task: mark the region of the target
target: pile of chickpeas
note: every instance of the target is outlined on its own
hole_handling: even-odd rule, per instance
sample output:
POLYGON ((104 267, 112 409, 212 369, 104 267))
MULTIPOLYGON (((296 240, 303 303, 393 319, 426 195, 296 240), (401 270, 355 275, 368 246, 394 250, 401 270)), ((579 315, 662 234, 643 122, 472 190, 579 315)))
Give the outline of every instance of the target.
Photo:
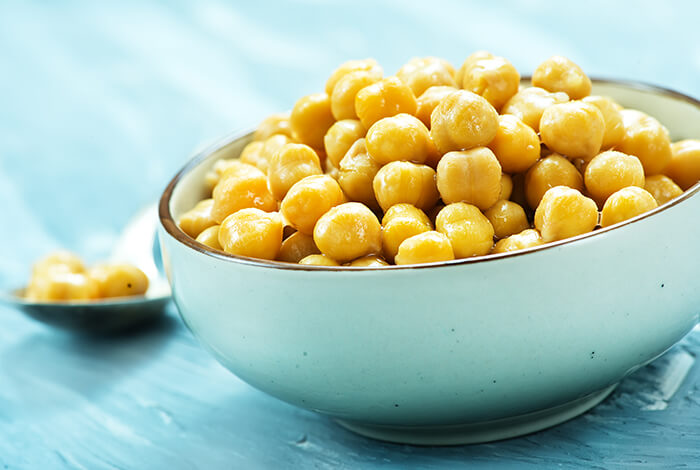
POLYGON ((76 254, 65 251, 57 251, 46 256, 34 264, 30 280, 24 293, 24 297, 29 301, 44 302, 79 301, 84 302, 119 297, 144 295, 148 289, 149 283, 148 277, 137 267, 127 263, 100 263, 88 268, 76 254))
POLYGON ((264 119, 238 158, 218 160, 205 178, 211 196, 180 217, 179 225, 185 233, 210 248, 241 256, 309 265, 370 267, 436 262, 520 250, 583 234, 639 215, 673 199, 700 180, 700 139, 670 143, 668 132, 655 118, 634 109, 625 109, 608 97, 590 95, 592 83, 579 66, 565 57, 554 56, 541 63, 532 74, 532 86, 521 86, 520 74, 507 59, 482 51, 470 55, 458 70, 442 58, 413 58, 389 78, 374 59, 354 60, 342 64, 330 75, 322 92, 302 97, 288 114, 276 114, 264 119))

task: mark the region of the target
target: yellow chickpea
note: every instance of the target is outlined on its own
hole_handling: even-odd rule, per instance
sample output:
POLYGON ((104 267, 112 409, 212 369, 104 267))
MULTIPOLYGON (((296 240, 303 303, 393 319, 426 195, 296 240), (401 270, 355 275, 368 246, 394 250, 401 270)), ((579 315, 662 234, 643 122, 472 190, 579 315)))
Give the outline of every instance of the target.
POLYGON ((373 209, 378 209, 379 206, 376 200, 373 185, 374 179, 381 166, 372 159, 367 150, 365 139, 358 139, 351 147, 341 161, 339 165, 338 178, 338 182, 344 192, 351 201, 360 202, 373 209))
POLYGON ((333 207, 343 203, 345 198, 342 190, 337 181, 327 175, 316 175, 304 178, 292 186, 282 201, 280 208, 281 213, 291 225, 300 232, 311 235, 319 218, 333 207))
POLYGON ((312 236, 301 232, 295 232, 283 241, 278 256, 276 260, 293 263, 298 263, 307 256, 316 254, 320 254, 320 250, 316 246, 312 236))
POLYGON ((522 89, 517 93, 505 104, 501 110, 502 114, 509 114, 517 117, 537 132, 539 131, 540 121, 544 110, 553 105, 568 102, 569 98, 567 94, 562 92, 557 92, 553 93, 538 87, 528 87, 522 89))
POLYGON ((292 131, 290 123, 290 113, 286 113, 279 113, 273 114, 265 118, 258 126, 253 136, 254 141, 263 141, 275 134, 282 134, 292 138, 292 131))
POLYGON ((394 116, 381 119, 373 124, 367 132, 366 141, 366 147, 373 160, 382 166, 394 161, 410 161, 416 163, 425 163, 431 154, 436 152, 430 137, 429 129, 418 119, 410 114, 399 114, 394 116))
POLYGON ((526 174, 524 182, 525 197, 528 205, 532 208, 537 208, 543 195, 551 188, 558 186, 566 186, 583 192, 583 178, 581 174, 572 163, 560 155, 553 154, 540 160, 532 166, 526 174))
POLYGON ((349 119, 358 119, 358 114, 356 108, 356 96, 360 90, 381 80, 381 75, 368 71, 354 71, 347 74, 340 78, 336 84, 331 95, 331 107, 332 113, 336 120, 349 119))
MULTIPOLYGON (((241 164, 225 171, 213 191, 213 204, 211 210, 211 217, 215 223, 220 223, 229 215, 241 209, 248 208, 255 208, 269 212, 277 210, 277 203, 274 197, 269 191, 267 178, 262 171, 250 165, 241 164)), ((182 228, 182 218, 180 224, 182 228)))
POLYGON ((353 119, 344 119, 333 124, 324 137, 324 146, 328 159, 335 168, 339 167, 340 162, 352 145, 359 139, 365 137, 366 130, 359 120, 353 119))
POLYGON ((319 254, 312 254, 305 257, 298 262, 298 264, 305 265, 328 266, 341 266, 338 262, 325 255, 319 254))
POLYGON ((487 218, 493 227, 494 231, 495 237, 501 239, 523 231, 529 228, 529 224, 527 217, 523 208, 515 202, 504 200, 500 200, 483 213, 487 218))
POLYGON ((204 230, 196 237, 196 241, 216 250, 222 250, 221 246, 218 239, 219 231, 219 225, 214 225, 204 230))
POLYGON ((539 138, 533 129, 528 126, 515 116, 506 114, 498 117, 499 123, 497 133, 495 137, 488 145, 497 158, 504 172, 513 173, 517 173, 527 171, 540 157, 540 143, 539 138))
POLYGON ((431 115, 433 111, 444 98, 457 90, 457 88, 453 86, 432 86, 424 91, 417 99, 417 107, 415 116, 423 122, 428 129, 431 125, 431 115))
POLYGON ((180 229, 192 238, 196 238, 201 232, 207 228, 217 224, 213 214, 214 199, 206 199, 197 203, 195 207, 186 212, 179 218, 178 223, 180 229))
POLYGON ((415 96, 409 87, 396 77, 388 77, 366 87, 358 91, 355 100, 355 108, 358 116, 363 125, 369 129, 374 123, 383 118, 393 116, 402 113, 415 114, 417 105, 415 96))
POLYGON ((383 72, 376 60, 372 59, 363 59, 361 60, 350 60, 345 62, 333 71, 326 83, 325 88, 325 92, 329 95, 331 95, 336 85, 343 77, 352 72, 359 72, 357 71, 367 72, 377 77, 377 80, 382 78, 383 72))
POLYGON ((465 71, 469 68, 476 62, 483 59, 493 58, 495 56, 487 51, 481 50, 473 53, 469 56, 467 58, 456 72, 455 77, 456 86, 460 88, 462 87, 465 71))
POLYGON ((303 97, 297 101, 292 110, 290 118, 290 123, 294 139, 313 148, 323 148, 325 135, 328 130, 335 121, 334 117, 331 111, 331 100, 327 93, 318 93, 303 97))
POLYGON ((369 255, 355 260, 347 264, 347 266, 351 267, 374 268, 378 268, 390 265, 383 259, 375 255, 369 255))
POLYGON ((645 183, 644 168, 637 157, 610 150, 601 153, 594 157, 585 168, 584 179, 585 187, 591 197, 601 206, 609 196, 620 189, 630 186, 643 187, 645 183))
POLYGON ((591 104, 597 107, 601 112, 603 116, 605 124, 605 130, 601 148, 608 149, 617 146, 622 139, 624 132, 624 128, 621 115, 617 107, 616 103, 609 98, 595 95, 591 95, 582 99, 583 102, 591 104))
POLYGON ((282 218, 276 213, 269 213, 253 208, 246 208, 238 211, 225 218, 220 227, 219 234, 219 242, 224 251, 235 255, 270 260, 275 260, 281 247, 283 232, 283 225, 282 218))
POLYGON ((242 158, 246 155, 241 155, 241 162, 249 163, 261 170, 263 173, 267 174, 269 162, 277 151, 285 145, 294 141, 286 135, 276 134, 266 139, 256 154, 252 154, 249 158, 242 158))
POLYGON ((637 216, 653 209, 658 206, 657 202, 651 194, 645 190, 635 186, 631 186, 620 190, 611 195, 606 201, 603 207, 601 215, 601 226, 604 227, 610 226, 637 216))
POLYGON ((537 67, 533 73, 532 78, 532 82, 533 86, 540 87, 551 92, 565 92, 571 99, 576 100, 581 99, 589 95, 591 91, 592 85, 591 81, 579 66, 567 58, 559 56, 552 56, 537 67))
POLYGON ((428 217, 424 212, 412 205, 408 204, 397 204, 388 209, 382 221, 383 228, 382 233, 382 241, 383 253, 388 260, 393 261, 396 254, 401 243, 406 239, 417 234, 432 230, 432 226, 428 217))
POLYGON ((501 190, 501 180, 502 174, 501 167, 496 157, 491 150, 486 147, 478 147, 470 150, 450 152, 444 155, 437 166, 437 187, 444 202, 448 204, 463 201, 474 205, 481 209, 486 209, 494 204, 499 198, 501 190))
POLYGON ((443 59, 435 57, 423 57, 421 58, 413 58, 399 69, 396 76, 412 90, 415 96, 419 96, 429 88, 435 86, 444 86, 457 87, 454 78, 455 72, 454 68, 450 63, 443 59))
POLYGON ((587 160, 599 153, 605 131, 605 122, 602 114, 596 106, 580 101, 572 101, 553 105, 544 110, 540 123, 540 134, 543 143, 553 151, 565 155, 570 158, 582 158, 587 160))
POLYGON ((381 223, 385 225, 395 218, 406 217, 416 219, 422 223, 431 227, 430 219, 424 211, 409 203, 400 203, 390 207, 384 213, 381 223))
POLYGON ((96 281, 91 277, 85 273, 79 273, 58 269, 53 269, 43 273, 39 276, 35 276, 25 292, 25 296, 29 301, 44 302, 79 301, 85 301, 94 300, 99 298, 99 287, 96 281))
POLYGON ((130 264, 122 263, 107 263, 97 265, 90 269, 88 274, 97 284, 100 298, 108 298, 128 296, 144 295, 148 289, 149 283, 148 277, 137 267, 130 264))
POLYGON ((464 68, 461 87, 466 90, 471 91, 485 98, 494 108, 499 109, 514 95, 518 92, 520 81, 520 76, 516 69, 509 61, 502 57, 493 56, 486 58, 482 58, 474 61, 464 68))
POLYGON ((459 90, 445 97, 434 110, 431 116, 431 137, 441 155, 453 150, 463 150, 486 145, 495 137, 498 129, 498 114, 491 104, 479 95, 463 90, 459 90))
MULTIPOLYGON (((221 178, 221 176, 229 167, 237 165, 242 162, 242 160, 231 158, 229 159, 225 159, 217 160, 209 171, 205 175, 205 183, 208 193, 211 194, 211 192, 221 178)), ((258 149, 262 147, 262 142, 250 142, 244 149, 242 154, 250 155, 253 150, 245 151, 253 145, 258 149)), ((245 163, 256 165, 249 160, 243 163, 245 163)))
POLYGON ((528 248, 539 246, 544 244, 544 241, 538 231, 534 229, 526 229, 521 232, 499 240, 494 246, 491 253, 495 254, 498 253, 503 253, 517 251, 528 248))
POLYGON ((565 186, 557 186, 547 190, 535 212, 534 224, 545 242, 550 242, 564 239, 590 232, 594 229, 598 221, 598 210, 596 204, 593 200, 582 195, 578 190, 565 186))
POLYGON ((671 145, 672 157, 665 168, 664 173, 672 179, 684 190, 688 189, 700 180, 700 140, 692 139, 688 139, 676 142, 671 145))
POLYGON ((312 148, 303 144, 295 144, 291 143, 285 145, 274 155, 270 161, 268 171, 268 179, 270 191, 277 200, 282 200, 291 187, 297 182, 308 176, 315 175, 319 175, 323 173, 318 156, 312 148))
POLYGON ((500 185, 499 200, 509 200, 513 191, 513 181, 510 175, 504 172, 501 176, 500 185))
POLYGON ((321 253, 341 263, 350 261, 367 255, 381 253, 381 226, 376 216, 368 207, 360 203, 348 202, 334 207, 324 214, 318 221, 314 229, 313 236, 315 242, 321 253))
POLYGON ((652 176, 646 177, 645 182, 644 189, 652 195, 659 205, 661 205, 681 195, 683 191, 672 179, 664 175, 654 175, 652 176))
POLYGON ((460 202, 446 205, 438 214, 436 220, 436 229, 450 240, 456 259, 488 254, 493 245, 494 229, 489 221, 476 206, 460 202))
POLYGON ((50 271, 58 270, 73 273, 84 273, 86 270, 83 262, 78 255, 68 251, 60 250, 51 253, 41 259, 34 264, 32 268, 32 276, 40 276, 50 271))
POLYGON ((437 188, 435 178, 435 170, 426 165, 420 165, 408 162, 396 161, 383 166, 377 173, 373 181, 373 187, 376 199, 380 207, 385 210, 396 204, 403 203, 413 204, 420 209, 426 210, 434 206, 440 197, 437 188))
POLYGON ((668 131, 654 118, 636 110, 624 109, 620 113, 622 117, 624 129, 623 137, 617 147, 618 151, 638 157, 644 167, 646 175, 652 175, 661 173, 671 160, 672 156, 671 146, 668 131))
POLYGON ((455 256, 449 238, 440 232, 432 231, 428 231, 413 236, 403 241, 399 247, 395 258, 397 265, 419 264, 454 260, 455 256))

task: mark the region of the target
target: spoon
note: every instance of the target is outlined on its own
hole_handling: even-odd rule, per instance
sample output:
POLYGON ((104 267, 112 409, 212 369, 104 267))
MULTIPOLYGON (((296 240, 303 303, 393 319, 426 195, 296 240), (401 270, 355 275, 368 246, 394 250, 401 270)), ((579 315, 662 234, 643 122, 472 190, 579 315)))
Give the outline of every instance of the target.
POLYGON ((144 296, 123 297, 83 302, 39 302, 28 300, 24 297, 24 288, 16 289, 0 297, 1 301, 20 310, 34 319, 58 328, 77 332, 94 333, 109 333, 127 329, 154 319, 163 313, 171 297, 170 287, 159 269, 161 261, 158 240, 156 236, 157 216, 157 209, 155 204, 141 210, 131 219, 122 232, 108 260, 131 263, 141 269, 149 279, 149 288, 144 296))

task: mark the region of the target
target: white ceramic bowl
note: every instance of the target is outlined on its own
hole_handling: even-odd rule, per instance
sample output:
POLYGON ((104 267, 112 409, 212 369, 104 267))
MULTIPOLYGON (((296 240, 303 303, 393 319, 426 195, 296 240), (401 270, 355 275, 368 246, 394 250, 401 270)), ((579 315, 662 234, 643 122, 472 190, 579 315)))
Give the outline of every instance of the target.
MULTIPOLYGON (((252 386, 292 404, 330 416, 349 429, 371 437, 404 443, 445 444, 479 442, 520 435, 562 422, 601 402, 620 380, 664 352, 695 326, 700 308, 697 274, 700 233, 700 185, 695 185, 681 197, 633 220, 579 237, 520 252, 428 265, 374 269, 346 269, 292 265, 244 258, 211 251, 180 232, 174 221, 204 196, 203 176, 218 158, 236 156, 251 136, 228 137, 196 156, 172 181, 160 199, 161 244, 174 299, 187 326, 223 365, 252 386)), ((649 112, 669 128, 673 140, 700 136, 700 102, 673 92, 640 84, 595 81, 593 93, 611 96, 623 105, 649 112)))

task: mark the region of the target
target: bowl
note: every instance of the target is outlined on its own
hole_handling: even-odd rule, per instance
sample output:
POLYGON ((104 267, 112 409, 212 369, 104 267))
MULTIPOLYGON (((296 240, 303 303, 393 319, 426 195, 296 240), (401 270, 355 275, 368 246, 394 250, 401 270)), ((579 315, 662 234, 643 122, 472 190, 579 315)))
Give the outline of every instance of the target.
MULTIPOLYGON (((182 233, 175 224, 178 217, 205 196, 203 177, 217 159, 237 156, 252 134, 229 136, 195 156, 172 180, 160 199, 160 238, 165 268, 180 315, 196 337, 226 368, 254 387, 291 404, 329 416, 348 429, 373 438, 411 444, 456 444, 481 442, 517 436, 548 427, 574 417, 602 401, 623 378, 663 353, 694 327, 700 313, 700 292, 697 288, 697 262, 700 251, 700 185, 696 184, 680 197, 638 217, 598 231, 524 251, 424 265, 363 269, 304 266, 246 258, 213 251, 182 233)), ((623 105, 650 113, 667 126, 673 140, 699 136, 700 102, 678 93, 640 83, 594 80, 593 93, 612 97, 623 105)))

